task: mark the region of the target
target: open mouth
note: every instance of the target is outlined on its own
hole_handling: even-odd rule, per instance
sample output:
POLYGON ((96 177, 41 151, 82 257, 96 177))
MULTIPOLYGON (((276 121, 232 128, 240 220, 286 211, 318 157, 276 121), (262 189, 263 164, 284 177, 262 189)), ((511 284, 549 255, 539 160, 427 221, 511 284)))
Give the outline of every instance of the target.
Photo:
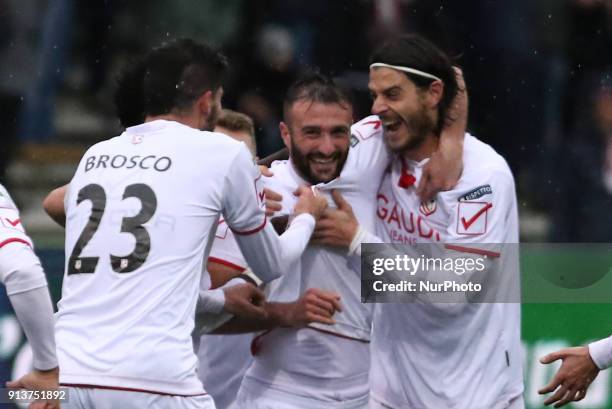
POLYGON ((393 132, 397 130, 398 130, 401 125, 401 120, 389 120, 383 122, 383 127, 386 133, 387 132, 393 132))
POLYGON ((336 158, 335 157, 332 157, 328 158, 312 158, 311 160, 312 162, 317 164, 326 165, 334 163, 336 160, 336 158))

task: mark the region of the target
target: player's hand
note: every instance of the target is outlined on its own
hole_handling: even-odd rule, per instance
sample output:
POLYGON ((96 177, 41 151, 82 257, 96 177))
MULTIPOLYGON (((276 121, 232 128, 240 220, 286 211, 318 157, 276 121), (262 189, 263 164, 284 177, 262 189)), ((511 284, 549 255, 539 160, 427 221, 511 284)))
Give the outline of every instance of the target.
POLYGON ((337 190, 332 190, 332 197, 338 209, 327 208, 317 223, 311 239, 311 244, 335 246, 345 248, 349 247, 358 229, 359 224, 350 205, 337 190))
POLYGON ((460 68, 454 66, 458 88, 457 94, 453 100, 444 120, 443 136, 440 140, 439 148, 431 157, 429 161, 424 167, 416 192, 423 201, 430 201, 438 192, 450 190, 455 186, 461 175, 463 164, 462 158, 463 154, 463 140, 467 124, 468 114, 468 97, 463 74, 460 68))
POLYGON ((267 318, 267 313, 264 307, 265 301, 265 297, 264 293, 252 284, 248 283, 240 284, 224 289, 225 297, 225 301, 224 310, 240 318, 258 320, 263 320, 267 318))
POLYGON ((273 171, 272 173, 268 166, 262 165, 258 165, 259 167, 259 169, 262 175, 266 177, 272 177, 273 175, 273 171))
POLYGON ((555 393, 544 402, 545 406, 555 403, 554 407, 557 408, 563 406, 569 402, 582 400, 586 395, 587 390, 589 386, 599 373, 599 369, 595 364, 590 355, 587 347, 574 347, 572 348, 566 348, 549 354, 539 359, 542 364, 549 364, 560 359, 562 360, 562 364, 558 371, 550 383, 543 388, 539 390, 539 394, 545 394, 555 391, 555 393))
POLYGON ((282 195, 268 188, 264 188, 265 212, 266 216, 270 217, 274 215, 274 214, 282 209, 282 195))
MULTIPOLYGON (((59 389, 59 368, 43 371, 34 369, 34 370, 15 381, 6 382, 6 387, 12 389, 22 389, 42 391, 55 390, 59 389)), ((60 407, 59 401, 55 400, 47 401, 34 402, 29 405, 29 409, 59 409, 60 407)))
POLYGON ((321 195, 317 194, 316 190, 309 186, 301 186, 294 194, 299 197, 297 204, 295 206, 294 211, 296 215, 304 213, 309 213, 317 220, 321 217, 328 205, 326 198, 321 195))
POLYGON ((289 326, 302 327, 312 323, 320 323, 330 325, 336 324, 333 315, 337 312, 343 311, 340 304, 340 296, 335 293, 314 288, 309 288, 299 300, 291 304, 291 308, 288 317, 288 321, 284 324, 289 326))

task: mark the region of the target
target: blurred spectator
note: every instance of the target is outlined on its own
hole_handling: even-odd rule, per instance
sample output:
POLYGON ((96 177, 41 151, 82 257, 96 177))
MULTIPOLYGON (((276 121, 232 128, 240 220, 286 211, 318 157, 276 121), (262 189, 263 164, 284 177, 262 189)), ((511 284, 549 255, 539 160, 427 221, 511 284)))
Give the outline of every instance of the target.
POLYGON ((19 113, 22 106, 25 91, 35 76, 35 47, 31 40, 36 35, 39 23, 39 13, 41 2, 33 1, 7 0, 0 0, 0 55, 2 55, 2 64, 0 64, 0 122, 2 126, 2 144, 0 144, 0 183, 6 186, 10 185, 5 176, 6 169, 18 146, 17 128, 19 113))
POLYGON ((24 108, 21 116, 19 133, 23 141, 34 142, 46 142, 54 133, 54 99, 63 78, 68 57, 70 36, 73 25, 72 17, 74 4, 72 0, 56 0, 48 2, 43 23, 36 75, 32 79, 24 103, 24 108))
POLYGON ((569 143, 565 145, 558 160, 559 168, 554 182, 556 190, 552 206, 553 211, 552 236, 553 241, 572 242, 612 242, 612 77, 612 73, 606 73, 594 80, 595 84, 584 88, 589 91, 592 98, 589 115, 578 129, 573 133, 569 143))

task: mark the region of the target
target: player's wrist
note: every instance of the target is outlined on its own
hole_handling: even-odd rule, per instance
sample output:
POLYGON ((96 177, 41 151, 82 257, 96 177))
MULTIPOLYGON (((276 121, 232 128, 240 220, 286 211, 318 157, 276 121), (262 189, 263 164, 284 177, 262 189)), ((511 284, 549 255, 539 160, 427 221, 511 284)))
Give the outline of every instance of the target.
POLYGON ((588 353, 591 359, 595 365, 598 369, 603 370, 612 367, 612 336, 601 340, 590 343, 587 347, 588 353))

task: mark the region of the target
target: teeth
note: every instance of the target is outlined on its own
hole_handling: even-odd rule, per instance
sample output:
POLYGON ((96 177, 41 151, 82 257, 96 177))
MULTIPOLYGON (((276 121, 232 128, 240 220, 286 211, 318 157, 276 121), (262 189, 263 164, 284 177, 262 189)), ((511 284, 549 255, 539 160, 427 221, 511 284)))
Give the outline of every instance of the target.
POLYGON ((333 158, 327 159, 323 159, 317 158, 319 159, 312 159, 314 163, 326 164, 331 163, 335 160, 333 158))
POLYGON ((400 121, 386 121, 388 122, 383 122, 383 126, 386 128, 388 128, 399 125, 400 123, 400 121))

